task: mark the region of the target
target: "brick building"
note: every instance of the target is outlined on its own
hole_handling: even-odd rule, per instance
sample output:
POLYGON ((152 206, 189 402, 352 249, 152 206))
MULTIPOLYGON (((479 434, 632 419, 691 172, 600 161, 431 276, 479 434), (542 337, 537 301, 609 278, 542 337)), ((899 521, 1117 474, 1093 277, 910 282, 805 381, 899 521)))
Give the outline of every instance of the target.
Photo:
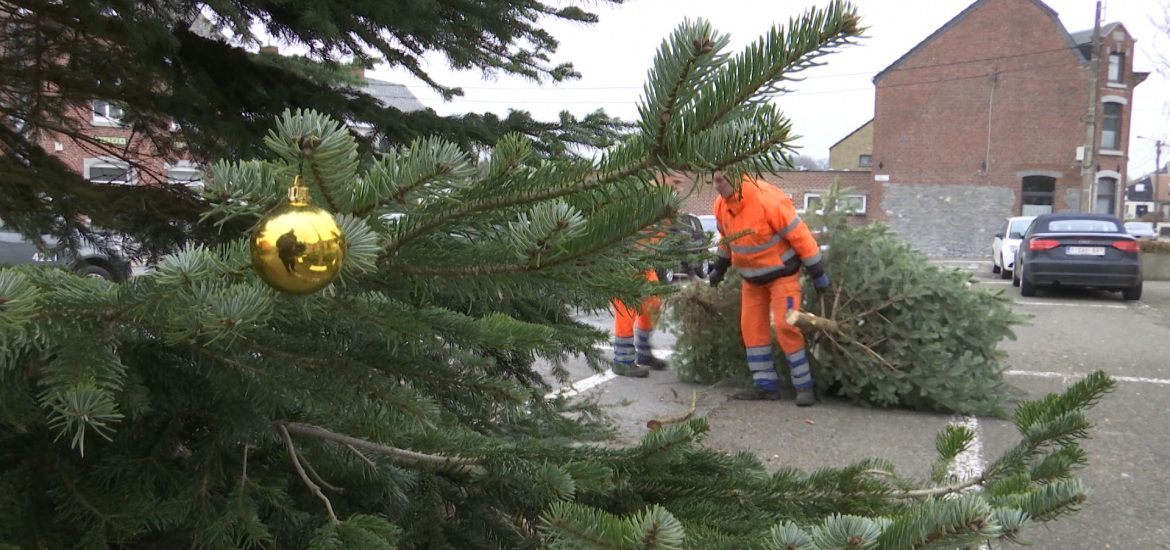
MULTIPOLYGON (((1086 141, 1086 113, 1089 104, 1091 31, 1069 34, 1053 10, 1039 0, 978 0, 873 78, 876 88, 872 159, 873 168, 872 213, 921 251, 932 256, 984 257, 1000 221, 1006 216, 1081 209, 1082 181, 1078 150, 1086 141)), ((1126 170, 1132 91, 1147 75, 1132 71, 1134 40, 1120 22, 1102 25, 1097 113, 1096 210, 1119 213, 1126 170)))
POLYGON ((830 147, 830 169, 835 170, 859 170, 872 171, 873 133, 873 120, 871 119, 830 147))
MULTIPOLYGON (((820 199, 833 183, 837 181, 843 191, 843 200, 847 200, 853 213, 859 216, 868 216, 874 207, 869 200, 872 186, 872 177, 869 172, 855 171, 794 171, 767 175, 765 179, 781 188, 792 197, 797 209, 806 210, 819 208, 820 199)), ((683 196, 683 210, 695 214, 712 214, 714 202, 717 194, 709 178, 705 176, 696 180, 695 176, 675 174, 668 177, 667 181, 683 196)))
MULTIPOLYGON (((91 103, 91 109, 76 109, 71 116, 83 134, 91 140, 77 140, 47 132, 38 136, 39 145, 91 181, 112 184, 174 183, 198 185, 201 180, 200 167, 195 163, 181 155, 172 158, 159 155, 152 142, 121 123, 123 112, 115 103, 95 98, 91 103)), ((386 105, 404 111, 421 110, 425 108, 405 86, 362 76, 362 90, 386 105)), ((174 138, 180 149, 182 144, 180 129, 176 127, 174 138)), ((353 131, 367 134, 371 129, 358 126, 353 131)))

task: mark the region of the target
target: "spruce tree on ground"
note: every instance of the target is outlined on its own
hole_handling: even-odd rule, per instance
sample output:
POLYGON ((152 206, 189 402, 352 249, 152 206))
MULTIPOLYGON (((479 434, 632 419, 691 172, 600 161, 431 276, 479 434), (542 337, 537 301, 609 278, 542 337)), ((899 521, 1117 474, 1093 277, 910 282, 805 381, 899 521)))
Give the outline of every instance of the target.
POLYGON ((634 244, 676 211, 678 196, 654 180, 663 170, 774 171, 787 163, 790 123, 767 99, 783 79, 862 32, 853 6, 834 1, 769 33, 736 55, 726 53, 728 38, 703 21, 684 22, 663 44, 650 71, 636 133, 595 160, 540 157, 524 136, 506 136, 481 163, 445 139, 427 138, 375 159, 364 159, 347 128, 319 112, 283 113, 264 142, 270 153, 258 160, 218 162, 207 182, 208 222, 257 218, 281 202, 292 176, 303 172, 316 204, 331 208, 345 232, 349 251, 340 280, 317 294, 301 297, 278 294, 252 272, 244 236, 218 247, 193 247, 165 258, 157 272, 119 285, 32 266, 0 269, 0 544, 20 548, 740 548, 952 547, 1024 537, 1023 527, 1074 511, 1088 495, 1073 473, 1087 461, 1078 444, 1091 426, 1085 412, 1113 386, 1104 374, 1092 375, 1061 394, 1016 411, 1021 440, 976 479, 954 479, 947 468, 974 436, 960 426, 938 437, 939 463, 924 480, 898 474, 882 459, 808 474, 787 469, 769 473, 751 454, 726 455, 702 447, 703 418, 663 427, 628 449, 609 445, 595 407, 555 396, 532 361, 539 357, 554 365, 571 353, 602 361, 593 345, 607 335, 571 319, 570 308, 603 309, 614 294, 633 303, 651 291, 637 276, 645 264, 675 260, 634 244))

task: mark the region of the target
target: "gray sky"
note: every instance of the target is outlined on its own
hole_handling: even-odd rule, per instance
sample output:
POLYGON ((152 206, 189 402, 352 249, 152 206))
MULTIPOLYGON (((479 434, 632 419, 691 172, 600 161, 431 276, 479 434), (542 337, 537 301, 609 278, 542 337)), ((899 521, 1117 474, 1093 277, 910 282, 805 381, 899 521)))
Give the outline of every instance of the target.
MULTIPOLYGON (((443 114, 493 111, 503 114, 510 108, 529 110, 539 118, 552 120, 562 109, 581 115, 600 108, 628 120, 636 119, 636 101, 658 44, 686 17, 704 17, 732 38, 731 51, 735 52, 771 27, 824 1, 798 0, 632 0, 618 7, 596 6, 601 21, 593 27, 550 22, 548 28, 561 42, 555 61, 571 61, 584 77, 567 83, 540 86, 519 78, 484 79, 478 71, 450 72, 441 56, 429 56, 426 70, 443 84, 464 87, 465 96, 446 102, 402 69, 377 69, 369 75, 404 84, 426 105, 443 114)), ((791 85, 792 92, 775 100, 793 121, 801 152, 817 158, 828 158, 828 147, 872 117, 874 98, 872 77, 971 4, 975 0, 855 0, 869 31, 861 43, 821 59, 828 65, 802 73, 806 80, 791 85)), ((1138 42, 1134 69, 1153 73, 1135 92, 1130 140, 1130 177, 1154 170, 1154 142, 1136 136, 1170 139, 1170 79, 1156 70, 1157 50, 1170 52, 1170 39, 1160 33, 1153 22, 1164 20, 1163 0, 1106 0, 1105 22, 1121 21, 1138 42)), ((1071 32, 1092 28, 1096 0, 1046 0, 1071 32)), ((1163 163, 1170 161, 1170 146, 1163 149, 1163 163)))

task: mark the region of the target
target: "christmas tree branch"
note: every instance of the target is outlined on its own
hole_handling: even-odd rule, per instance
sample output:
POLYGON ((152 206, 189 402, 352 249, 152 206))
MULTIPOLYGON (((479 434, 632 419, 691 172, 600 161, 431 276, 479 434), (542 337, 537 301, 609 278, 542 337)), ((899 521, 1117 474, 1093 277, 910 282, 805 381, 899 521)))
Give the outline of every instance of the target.
POLYGON ((335 525, 340 523, 334 512, 331 501, 324 495, 319 486, 314 483, 308 476, 303 468, 294 444, 292 440, 289 432, 285 425, 281 424, 277 425, 289 454, 294 467, 304 483, 316 497, 322 500, 327 510, 330 519, 330 523, 335 525))
POLYGON ((372 469, 377 470, 378 468, 377 464, 358 449, 350 444, 345 444, 346 447, 356 455, 372 469))
POLYGON ((331 441, 337 443, 371 451, 388 456, 410 465, 441 468, 463 473, 467 473, 475 475, 482 474, 485 470, 479 465, 477 460, 463 457, 434 455, 393 447, 347 435, 338 433, 313 425, 281 420, 272 424, 284 433, 289 433, 331 441))
POLYGON ((310 461, 304 456, 300 454, 300 459, 308 473, 315 481, 317 483, 325 488, 337 493, 344 493, 344 489, 335 486, 323 480, 313 467, 310 461))
POLYGON ((527 194, 520 196, 508 196, 496 197, 466 204, 435 215, 426 221, 404 231, 385 245, 384 250, 386 258, 390 256, 408 242, 438 227, 448 221, 479 212, 511 207, 554 199, 599 188, 636 174, 653 166, 653 161, 649 158, 645 158, 638 164, 611 175, 565 187, 549 189, 541 192, 527 194))
POLYGON ((948 485, 896 492, 892 493, 893 496, 900 498, 922 498, 938 496, 961 492, 966 489, 983 484, 985 479, 981 476, 976 478, 969 480, 948 485))

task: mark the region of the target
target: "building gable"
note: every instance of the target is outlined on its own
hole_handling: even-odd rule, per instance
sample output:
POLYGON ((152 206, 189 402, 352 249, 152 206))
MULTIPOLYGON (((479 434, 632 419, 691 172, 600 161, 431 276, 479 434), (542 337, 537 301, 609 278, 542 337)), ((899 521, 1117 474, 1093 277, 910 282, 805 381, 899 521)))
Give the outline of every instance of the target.
MULTIPOLYGON (((891 72, 896 70, 937 40, 962 23, 970 16, 988 4, 998 0, 977 0, 953 18, 873 77, 872 81, 876 84, 891 72)), ((1052 20, 1056 27, 1063 36, 1064 41, 1070 50, 1079 51, 1077 42, 1060 21, 1057 13, 1040 0, 1014 0, 1022 5, 1030 3, 1041 10, 1048 17, 1052 20)), ((1079 58, 1084 60, 1083 53, 1079 58)))

